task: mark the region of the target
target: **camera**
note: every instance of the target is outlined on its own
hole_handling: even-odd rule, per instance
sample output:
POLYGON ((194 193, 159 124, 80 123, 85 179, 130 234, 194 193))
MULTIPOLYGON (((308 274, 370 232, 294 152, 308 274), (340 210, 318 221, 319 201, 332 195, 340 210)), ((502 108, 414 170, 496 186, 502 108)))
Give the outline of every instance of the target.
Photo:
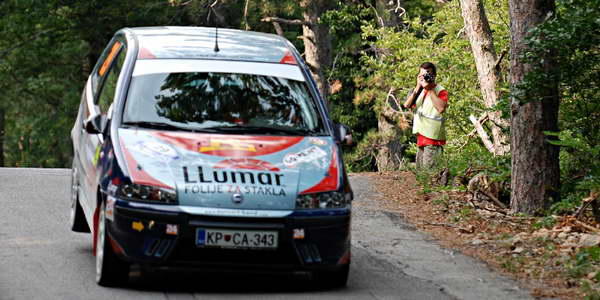
POLYGON ((425 73, 423 77, 426 82, 431 83, 435 80, 435 76, 431 74, 428 72, 426 73, 425 73))

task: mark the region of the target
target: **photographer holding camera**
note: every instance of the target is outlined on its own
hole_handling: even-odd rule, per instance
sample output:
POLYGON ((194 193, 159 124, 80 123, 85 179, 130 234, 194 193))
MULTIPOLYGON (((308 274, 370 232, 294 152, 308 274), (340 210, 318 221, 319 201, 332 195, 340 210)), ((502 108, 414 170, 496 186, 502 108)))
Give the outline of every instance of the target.
POLYGON ((417 168, 429 168, 435 165, 437 159, 443 151, 442 147, 446 144, 445 119, 442 114, 447 109, 448 94, 446 90, 435 82, 436 74, 436 68, 434 64, 429 62, 424 62, 420 67, 416 86, 403 105, 406 108, 417 108, 414 114, 413 127, 413 132, 417 137, 417 144, 418 148, 416 160, 417 168))

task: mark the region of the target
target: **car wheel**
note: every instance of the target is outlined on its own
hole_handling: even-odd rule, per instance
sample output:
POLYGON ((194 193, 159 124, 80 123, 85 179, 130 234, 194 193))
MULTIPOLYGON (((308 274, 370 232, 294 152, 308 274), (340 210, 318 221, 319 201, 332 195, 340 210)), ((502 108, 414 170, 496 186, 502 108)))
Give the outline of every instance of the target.
POLYGON ((347 264, 339 270, 335 271, 324 271, 316 272, 313 277, 314 282, 317 286, 327 288, 341 288, 346 286, 349 274, 350 266, 351 265, 347 264))
POLYGON ((77 232, 82 232, 87 233, 91 232, 86 220, 84 214, 83 210, 79 202, 79 184, 77 170, 73 162, 71 180, 71 199, 70 222, 70 226, 72 231, 77 232))
POLYGON ((103 201, 100 207, 99 219, 96 237, 96 281, 99 285, 106 286, 117 286, 127 282, 129 273, 129 264, 119 259, 113 251, 109 241, 108 240, 105 211, 105 205, 103 201))

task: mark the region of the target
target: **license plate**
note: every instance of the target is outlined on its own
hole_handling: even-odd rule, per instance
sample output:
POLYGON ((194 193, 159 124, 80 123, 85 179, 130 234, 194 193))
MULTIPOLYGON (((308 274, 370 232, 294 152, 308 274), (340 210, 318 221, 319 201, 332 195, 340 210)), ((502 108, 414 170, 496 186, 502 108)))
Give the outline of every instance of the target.
POLYGON ((254 231, 238 230, 216 229, 212 229, 198 228, 196 232, 196 245, 202 247, 242 248, 251 249, 276 249, 278 244, 278 231, 254 231))

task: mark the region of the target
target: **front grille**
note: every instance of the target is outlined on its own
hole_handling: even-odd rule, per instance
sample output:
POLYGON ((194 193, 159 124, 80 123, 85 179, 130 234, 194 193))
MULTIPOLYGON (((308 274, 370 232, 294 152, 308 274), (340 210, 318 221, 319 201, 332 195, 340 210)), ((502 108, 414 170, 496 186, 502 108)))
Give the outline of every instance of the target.
POLYGON ((298 252, 305 264, 321 263, 322 259, 319 251, 316 245, 312 243, 298 243, 296 246, 298 250, 298 252))
POLYGON ((204 248, 196 246, 193 239, 181 239, 169 258, 171 261, 185 261, 206 263, 213 264, 228 264, 251 265, 299 265, 300 263, 294 250, 291 246, 280 241, 279 247, 275 250, 232 249, 220 248, 204 248))
POLYGON ((146 245, 144 249, 144 254, 148 257, 162 258, 167 253, 168 253, 175 241, 168 239, 151 239, 146 245))

